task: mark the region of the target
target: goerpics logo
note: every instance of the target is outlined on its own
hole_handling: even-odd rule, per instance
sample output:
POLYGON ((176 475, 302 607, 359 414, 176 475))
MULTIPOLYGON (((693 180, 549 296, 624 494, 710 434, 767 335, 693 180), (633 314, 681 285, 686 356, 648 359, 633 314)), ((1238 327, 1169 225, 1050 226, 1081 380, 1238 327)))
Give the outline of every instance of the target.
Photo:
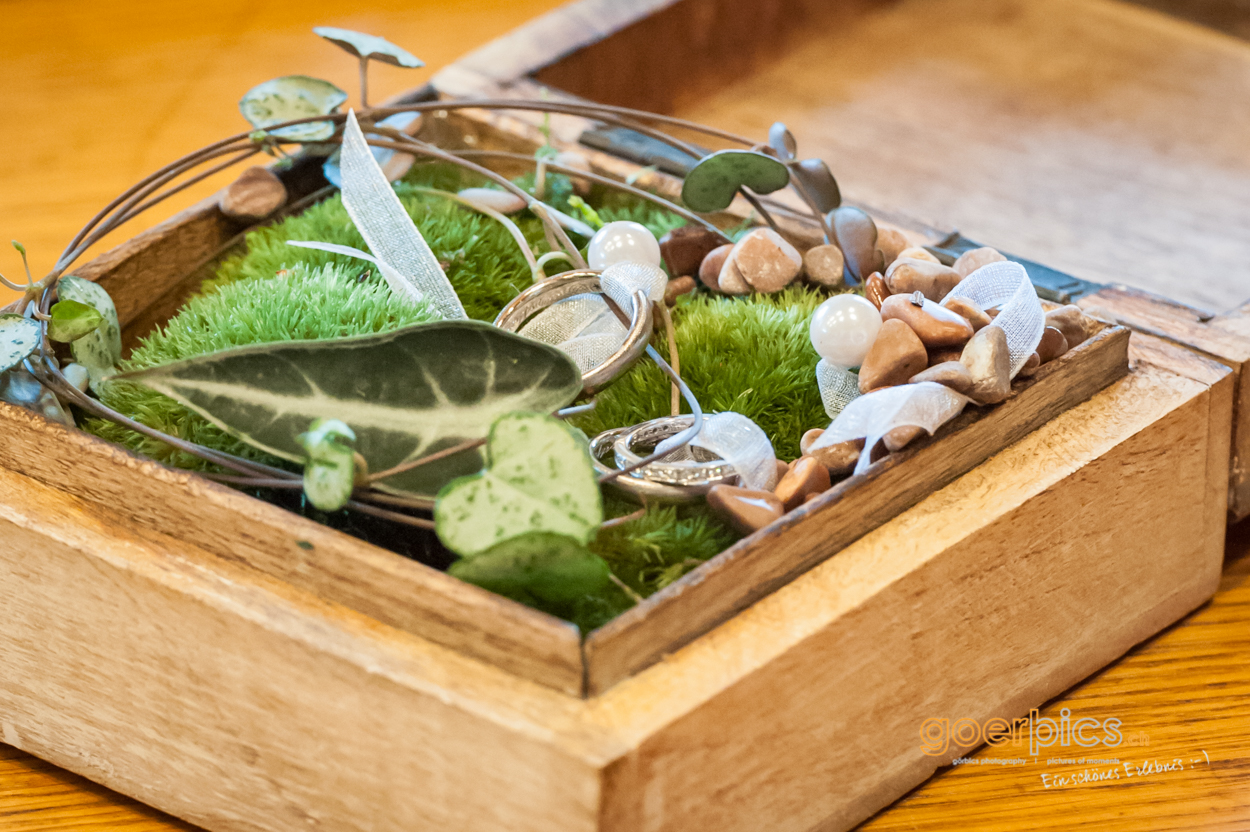
POLYGON ((920 731, 922 753, 931 756, 945 756, 953 743, 958 748, 972 748, 984 743, 994 747, 1012 746, 1018 747, 1028 742, 1030 755, 1037 756, 1040 750, 1055 746, 1092 748, 1101 744, 1113 749, 1125 741, 1120 729, 1122 721, 1114 717, 1102 720, 1084 716, 1073 721, 1070 708, 1063 708, 1058 719, 1040 718, 1038 709, 1031 710, 1028 717, 1011 720, 995 717, 980 722, 971 718, 963 718, 953 721, 946 718, 929 718, 923 722, 920 731))

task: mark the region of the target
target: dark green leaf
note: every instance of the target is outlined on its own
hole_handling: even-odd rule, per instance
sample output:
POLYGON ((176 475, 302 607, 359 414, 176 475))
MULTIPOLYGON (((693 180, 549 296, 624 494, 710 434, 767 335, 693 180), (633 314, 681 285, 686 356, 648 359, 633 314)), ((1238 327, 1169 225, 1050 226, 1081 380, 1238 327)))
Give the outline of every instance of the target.
POLYGON ((72 300, 61 300, 51 307, 48 325, 48 336, 50 340, 65 343, 71 343, 95 331, 103 321, 103 317, 94 307, 72 300))
MULTIPOLYGON (((239 110, 255 128, 266 130, 272 126, 288 121, 318 115, 330 115, 349 98, 345 92, 329 82, 305 76, 294 75, 271 79, 249 90, 239 102, 239 110)), ((269 131, 272 135, 301 142, 325 140, 335 133, 333 122, 316 121, 269 131)))
MULTIPOLYGON (((123 375, 170 396, 245 442, 280 457, 302 463, 305 453, 297 438, 316 418, 339 419, 351 426, 370 471, 379 472, 487 434, 497 417, 520 409, 550 413, 572 402, 582 390, 580 370, 565 354, 554 347, 474 321, 446 321, 411 326, 385 334, 321 341, 295 341, 238 348, 123 375)), ((453 478, 481 470, 482 454, 477 450, 462 452, 381 481, 376 486, 397 492, 432 495, 453 478)))
POLYGON ((688 173, 683 185, 682 199, 689 209, 700 212, 715 212, 727 208, 740 188, 748 187, 756 193, 767 194, 785 187, 789 182, 789 171, 781 161, 763 153, 745 150, 724 150, 706 156, 688 173))
POLYGON ((869 215, 857 208, 846 206, 832 211, 829 218, 839 246, 843 252, 848 272, 861 284, 873 273, 884 271, 884 256, 877 246, 878 232, 874 222, 869 215))
POLYGON ((563 535, 546 532, 532 532, 504 541, 473 557, 463 559, 451 565, 449 573, 461 579, 506 596, 525 601, 531 596, 548 603, 558 604, 569 602, 602 589, 610 579, 610 570, 605 561, 589 551, 577 540, 563 535))

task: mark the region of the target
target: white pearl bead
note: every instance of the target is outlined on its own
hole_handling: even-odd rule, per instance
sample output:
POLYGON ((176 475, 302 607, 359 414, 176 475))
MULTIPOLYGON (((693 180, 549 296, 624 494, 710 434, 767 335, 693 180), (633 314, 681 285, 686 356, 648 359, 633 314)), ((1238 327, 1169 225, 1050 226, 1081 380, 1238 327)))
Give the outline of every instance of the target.
POLYGON ((588 249, 588 263, 591 269, 602 270, 615 263, 622 262, 637 262, 659 267, 661 263, 661 255, 658 241, 653 234, 642 225, 631 221, 619 221, 606 224, 591 239, 588 249))
POLYGON ((882 324, 881 315, 872 302, 861 296, 852 294, 841 294, 827 300, 819 306, 813 315, 810 326, 810 340, 816 352, 830 364, 842 369, 847 369, 860 366, 877 336, 882 324))

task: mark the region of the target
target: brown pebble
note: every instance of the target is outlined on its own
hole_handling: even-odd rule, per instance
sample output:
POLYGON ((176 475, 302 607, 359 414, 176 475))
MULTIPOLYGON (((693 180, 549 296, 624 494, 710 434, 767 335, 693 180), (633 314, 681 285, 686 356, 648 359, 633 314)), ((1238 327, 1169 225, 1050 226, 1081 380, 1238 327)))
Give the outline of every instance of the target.
POLYGON ((930 368, 938 365, 955 361, 959 361, 962 355, 962 348, 953 348, 949 349, 928 350, 928 364, 930 368))
POLYGON ((663 236, 659 242, 662 257, 671 276, 692 275, 697 274, 701 264, 709 253, 724 244, 725 238, 700 225, 691 224, 674 229, 663 236))
POLYGON ((988 309, 984 310, 986 315, 992 320, 994 319, 999 315, 1001 311, 1001 307, 995 307, 988 309))
POLYGON ((908 249, 910 244, 906 237, 898 230, 878 227, 877 247, 883 254, 885 267, 887 267, 898 258, 903 251, 908 249))
POLYGON ((806 496, 803 501, 803 505, 812 502, 817 499, 821 496, 821 492, 814 492, 816 493, 811 493, 806 496))
POLYGON ((958 314, 968 321, 975 332, 991 323, 991 318, 976 304, 965 298, 947 298, 942 305, 947 309, 958 314))
POLYGON ((899 252, 896 259, 909 258, 940 264, 940 260, 925 248, 918 246, 910 246, 899 252))
POLYGON ((1039 363, 1044 364, 1050 362, 1067 352, 1068 348, 1067 340, 1063 333, 1053 326, 1046 326, 1041 339, 1036 349, 1036 353, 1039 357, 1039 363))
POLYGON ((809 450, 808 454, 823 464, 827 469, 832 477, 843 476, 852 472, 858 461, 865 443, 864 439, 860 438, 809 450))
POLYGON ((665 289, 665 301, 668 306, 674 306, 681 295, 692 293, 696 287, 696 281, 691 276, 682 276, 673 279, 668 282, 665 289))
POLYGON ((713 249, 703 260, 699 267, 698 274, 700 281, 710 289, 714 291, 719 291, 718 279, 726 258, 733 247, 732 244, 726 244, 713 249))
POLYGON ((782 477, 775 489, 775 494, 782 502, 785 511, 790 511, 799 506, 807 495, 828 490, 831 486, 830 474, 825 465, 814 457, 805 456, 796 460, 784 477, 782 477))
POLYGON ((827 244, 813 247, 803 254, 803 263, 804 271, 809 281, 818 285, 830 288, 841 287, 844 283, 844 258, 842 252, 836 245, 827 244))
POLYGON ((883 320, 897 319, 907 324, 916 334, 927 348, 944 348, 962 347, 974 334, 971 324, 962 316, 932 301, 917 295, 893 295, 885 299, 880 309, 883 320), (918 296, 921 303, 915 303, 918 296))
POLYGON ((887 449, 891 452, 897 452, 919 436, 927 433, 924 429, 918 426, 902 426, 891 429, 884 434, 883 441, 887 449))
POLYGON ((1005 331, 999 326, 989 326, 977 332, 965 347, 960 360, 969 370, 973 383, 968 395, 980 404, 992 404, 1005 400, 1011 392, 1011 370, 1010 355, 1005 331))
POLYGON ((867 393, 880 388, 906 383, 911 377, 926 368, 928 359, 924 344, 913 330, 901 320, 892 319, 884 321, 860 368, 858 380, 861 393, 867 393))
POLYGON ((957 259, 951 267, 963 277, 966 277, 978 269, 991 263, 1004 261, 1008 259, 992 247, 983 247, 964 252, 957 259))
POLYGON ((1084 342, 1088 336, 1086 319, 1081 309, 1072 303, 1045 313, 1045 326, 1057 328, 1064 336, 1069 349, 1084 342))
POLYGON ((973 379, 967 367, 960 360, 952 360, 937 364, 911 378, 909 383, 932 382, 942 384, 959 393, 967 395, 973 386, 973 379))
POLYGON ((228 217, 245 220, 256 220, 265 218, 284 205, 288 196, 286 188, 280 179, 266 167, 256 166, 243 171, 236 180, 226 188, 220 200, 220 210, 228 217))
POLYGON ((1027 378, 1033 375, 1042 363, 1038 353, 1034 352, 1028 358, 1017 374, 1017 378, 1027 378))
POLYGON ((780 482, 790 470, 791 465, 780 459, 775 459, 777 474, 776 472, 777 481, 780 482))
POLYGON ((886 298, 890 296, 890 291, 883 276, 878 272, 874 272, 865 283, 865 297, 869 300, 880 310, 886 298))
POLYGON ((784 508, 780 499, 772 492, 747 489, 724 485, 715 485, 708 491, 707 504, 712 510, 740 533, 749 534, 766 526, 782 516, 784 508))
POLYGON ((885 273, 885 280, 892 294, 909 294, 920 290, 928 300, 939 302, 963 279, 952 269, 935 262, 901 256, 885 273))
POLYGON ((758 228, 745 235, 737 242, 725 261, 718 279, 722 292, 733 294, 744 294, 738 282, 739 276, 745 283, 749 292, 774 293, 782 290, 796 279, 802 270, 803 258, 797 249, 771 228, 758 228))
POLYGON ((812 444, 818 440, 824 434, 824 429, 818 428, 814 428, 805 432, 800 439, 800 450, 802 455, 808 455, 812 444))

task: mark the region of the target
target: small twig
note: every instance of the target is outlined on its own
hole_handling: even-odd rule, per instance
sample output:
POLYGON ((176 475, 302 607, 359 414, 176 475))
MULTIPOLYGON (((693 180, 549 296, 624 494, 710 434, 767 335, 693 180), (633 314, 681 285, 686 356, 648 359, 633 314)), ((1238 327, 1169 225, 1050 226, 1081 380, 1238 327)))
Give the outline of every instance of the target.
POLYGON ((600 525, 600 529, 609 529, 617 527, 641 518, 645 515, 647 509, 645 505, 643 507, 629 514, 619 517, 610 519, 605 521, 600 525))
MULTIPOLYGON (((655 304, 658 310, 664 325, 669 354, 669 358, 675 374, 680 375, 681 371, 674 324, 666 302, 662 301, 655 304)), ((671 416, 680 416, 681 390, 674 381, 671 385, 671 416)))
POLYGON ((593 399, 586 404, 567 407, 555 412, 554 416, 559 419, 565 419, 588 412, 593 411, 597 405, 597 399, 593 399))
POLYGON ((359 74, 360 86, 360 93, 361 109, 368 108, 367 100, 368 96, 368 57, 363 54, 360 58, 359 74))
POLYGON ((369 475, 369 482, 372 483, 382 479, 405 473, 432 462, 438 461, 462 452, 468 451, 485 445, 487 440, 481 439, 470 440, 424 457, 402 463, 391 468, 369 475))
POLYGON ((645 599, 613 573, 609 572, 609 577, 611 581, 637 604, 641 604, 645 599))
POLYGON ((379 508, 355 501, 348 501, 345 507, 364 514, 427 530, 435 530, 435 525, 433 521, 379 508))

